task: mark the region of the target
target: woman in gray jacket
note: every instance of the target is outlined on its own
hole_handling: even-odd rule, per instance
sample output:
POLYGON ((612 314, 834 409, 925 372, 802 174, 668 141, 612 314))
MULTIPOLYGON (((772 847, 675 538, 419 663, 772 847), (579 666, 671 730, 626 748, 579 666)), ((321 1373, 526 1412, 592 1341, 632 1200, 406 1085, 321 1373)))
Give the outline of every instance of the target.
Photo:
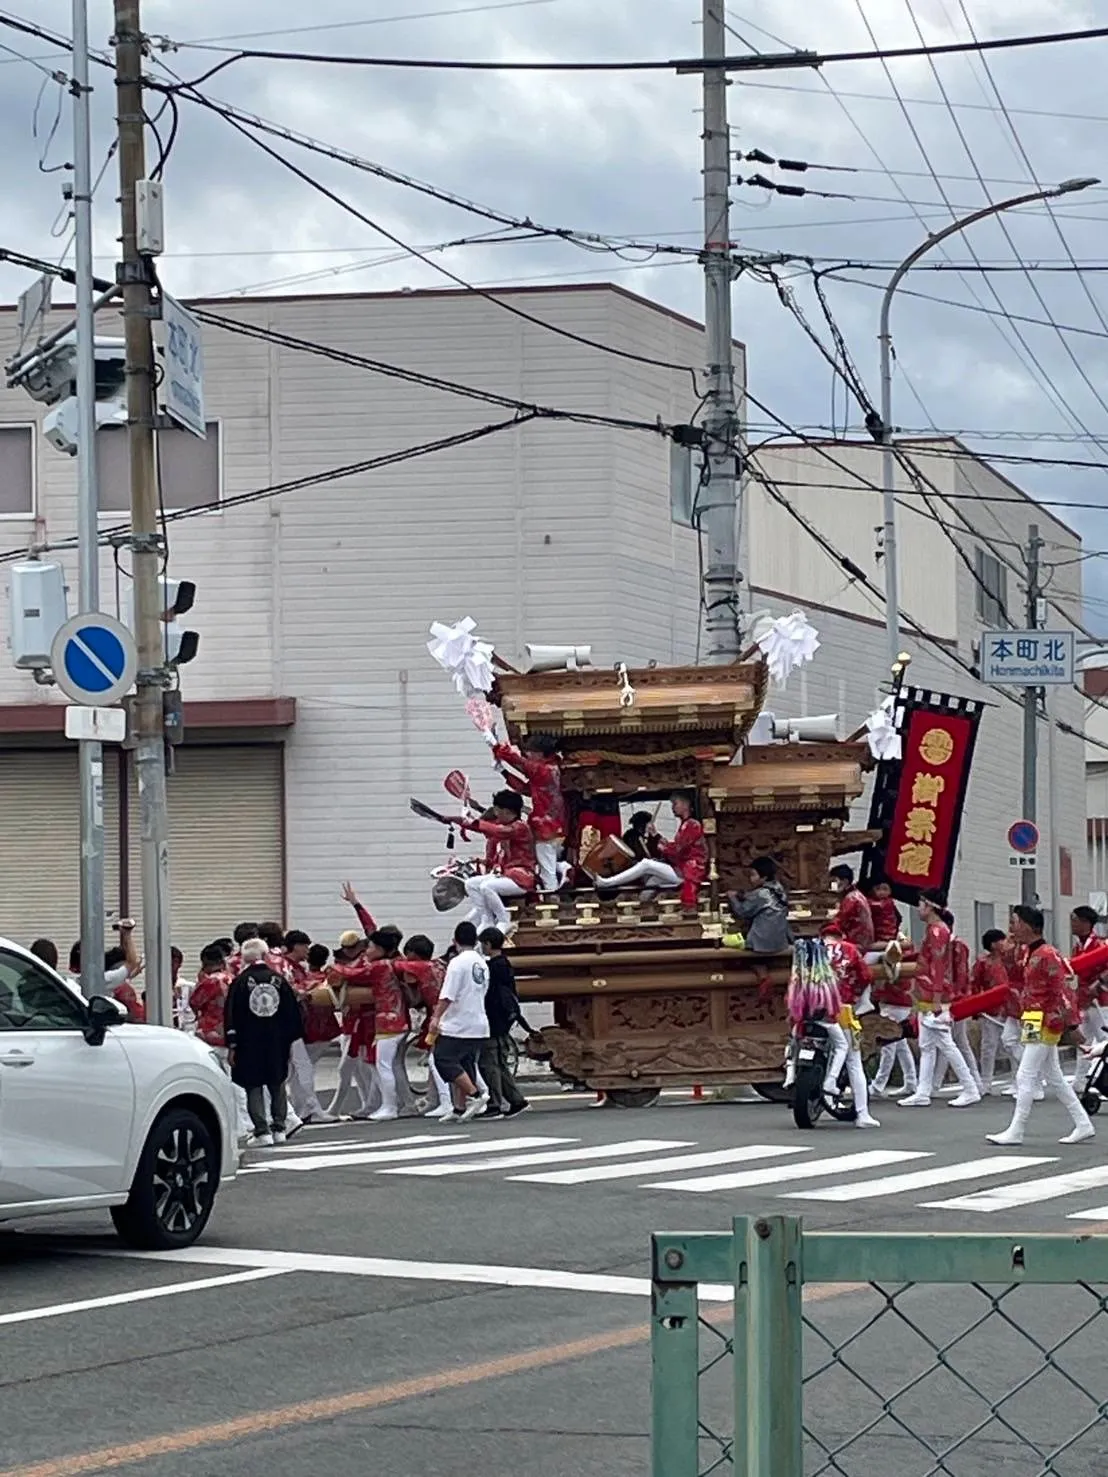
POLYGON ((742 929, 748 951, 761 954, 775 954, 787 951, 792 947, 793 935, 789 922, 787 896, 777 877, 777 865, 770 857, 758 857, 751 864, 750 879, 752 886, 745 894, 734 893, 728 894, 728 903, 733 916, 742 929))

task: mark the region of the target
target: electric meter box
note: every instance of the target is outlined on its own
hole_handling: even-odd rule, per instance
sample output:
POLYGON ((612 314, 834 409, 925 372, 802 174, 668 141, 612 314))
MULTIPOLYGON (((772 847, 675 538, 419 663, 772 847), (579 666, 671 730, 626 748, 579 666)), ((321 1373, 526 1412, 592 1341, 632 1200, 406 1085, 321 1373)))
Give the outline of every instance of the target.
POLYGON ((10 645, 14 667, 25 670, 43 670, 51 667, 51 648, 55 635, 68 618, 65 572, 59 563, 25 559, 12 565, 11 572, 10 597, 10 645))

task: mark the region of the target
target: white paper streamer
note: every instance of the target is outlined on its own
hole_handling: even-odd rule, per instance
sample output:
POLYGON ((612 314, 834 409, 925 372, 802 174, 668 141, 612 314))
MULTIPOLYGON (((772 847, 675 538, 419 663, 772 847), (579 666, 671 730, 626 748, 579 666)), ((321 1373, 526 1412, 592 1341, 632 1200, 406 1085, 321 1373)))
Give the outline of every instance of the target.
POLYGON ((476 622, 468 616, 453 625, 433 622, 430 628, 431 639, 427 644, 428 652, 451 677, 457 690, 467 698, 482 696, 493 687, 494 675, 491 660, 493 653, 493 645, 475 637, 476 622))
POLYGON ((866 719, 867 741, 872 756, 880 762, 899 760, 902 756, 901 738, 895 726, 893 717, 894 707, 894 699, 890 696, 866 719))
POLYGON ((817 632, 801 611, 794 611, 789 615, 775 619, 756 639, 756 643, 765 655, 771 677, 777 685, 784 685, 792 671, 811 661, 820 646, 817 632))

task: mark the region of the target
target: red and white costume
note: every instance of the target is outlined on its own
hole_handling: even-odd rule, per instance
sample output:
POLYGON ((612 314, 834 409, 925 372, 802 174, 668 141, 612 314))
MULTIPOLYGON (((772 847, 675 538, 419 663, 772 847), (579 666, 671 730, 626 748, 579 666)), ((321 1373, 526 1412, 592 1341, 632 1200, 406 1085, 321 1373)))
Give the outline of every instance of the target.
POLYGON ((980 1075, 983 1095, 990 1094, 995 1075, 997 1054, 1002 1050, 1009 1056, 1014 1073, 1020 1049, 1018 1024, 1020 990, 1022 986, 1022 970, 1015 945, 1006 942, 999 953, 986 954, 977 959, 972 968, 969 994, 977 995, 1006 986, 1008 994, 1003 1007, 980 1018, 980 1075), (1016 1024, 1005 1033, 1006 1023, 1013 1019, 1016 1024))
POLYGON ((287 959, 287 966, 291 984, 299 1000, 304 1027, 304 1038, 293 1043, 290 1050, 289 1095, 294 1110, 303 1121, 329 1122, 332 1116, 320 1104, 315 1081, 316 1065, 329 1043, 341 1033, 335 1005, 314 1005, 310 999, 313 990, 327 983, 323 972, 313 973, 304 962, 287 959))
POLYGON ((953 1025, 949 1007, 959 986, 955 976, 955 956, 951 931, 940 918, 931 918, 918 954, 915 984, 919 1027, 920 1061, 917 1091, 901 1100, 901 1106, 924 1107, 930 1104, 937 1062, 940 1057, 954 1072, 961 1089, 960 1095, 951 1101, 951 1106, 966 1107, 980 1101, 981 1094, 971 1070, 953 1038, 953 1025))
POLYGON ((1040 1082, 1046 1086, 1066 1109, 1074 1125, 1072 1133, 1060 1141, 1073 1144, 1094 1137, 1094 1128, 1073 1087, 1065 1079, 1059 1059, 1059 1042, 1065 1029, 1077 1019, 1077 1003, 1074 977, 1066 961, 1051 945, 1039 940, 1030 945, 1024 963, 1021 1018, 1023 1049, 1017 1072, 1015 1108, 1011 1122, 1003 1133, 987 1136, 990 1142, 1005 1146, 1021 1144, 1040 1082))
MULTIPOLYGON (((872 1092, 878 1096, 887 1095, 894 1066, 899 1065, 903 1081, 903 1089, 909 1094, 914 1094, 917 1088, 916 1062, 909 1043, 902 1031, 912 1014, 913 996, 910 981, 899 974, 895 980, 885 978, 882 971, 872 987, 872 998, 881 1016, 901 1029, 901 1035, 881 1046, 878 1065, 872 1084, 872 1092)), ((876 929, 888 926, 888 919, 879 925, 877 912, 882 906, 882 900, 876 900, 871 909, 876 929)), ((897 914, 897 926, 899 931, 899 913, 890 899, 884 901, 890 903, 897 914)))
POLYGON ((426 1117, 440 1118, 453 1111, 453 1105, 449 1089, 436 1067, 428 1038, 429 1025, 445 976, 445 967, 441 961, 405 958, 397 963, 397 970, 410 984, 418 995, 425 1014, 417 1044, 419 1048, 428 1051, 428 1073, 437 1093, 436 1102, 427 1109, 426 1117))
MULTIPOLYGON (((1096 976, 1079 975, 1076 992, 1077 1006, 1080 1015, 1079 1029, 1084 1045, 1089 1046, 1108 1038, 1103 1007, 1108 986, 1108 975, 1096 976)), ((1094 1059, 1079 1052, 1073 1084, 1075 1091, 1081 1094, 1094 1064, 1094 1059)), ((1104 940, 1091 932, 1085 939, 1078 941, 1070 958, 1075 959, 1103 948, 1104 940)))
POLYGON ((486 838, 486 873, 466 880, 466 890, 472 905, 467 917, 480 931, 492 925, 506 932, 510 925, 510 916, 504 900, 521 898, 534 889, 536 865, 534 840, 528 821, 521 820, 505 823, 481 820, 463 826, 463 838, 470 831, 477 831, 486 838))
POLYGON ((611 889, 643 882, 647 890, 671 891, 680 888, 682 905, 687 911, 697 908, 700 887, 708 872, 708 846, 702 823, 691 817, 682 819, 673 840, 658 843, 658 858, 646 858, 607 879, 597 879, 597 889, 611 889))
POLYGON ((853 1007, 860 1001, 870 986, 869 970, 860 951, 837 931, 829 930, 823 941, 834 976, 842 1008, 837 1022, 826 1026, 835 1047, 829 1061, 824 1087, 828 1096, 837 1093, 839 1076, 845 1064, 857 1115, 854 1123, 861 1128, 880 1127, 878 1121, 870 1115, 868 1104, 868 1088, 860 1050, 860 1033, 853 1007))
POLYGON ((513 790, 530 798, 532 807, 529 822, 533 840, 541 890, 545 892, 556 891, 559 885, 558 870, 559 848, 566 838, 567 819, 561 779, 561 770, 555 759, 523 753, 512 744, 496 744, 492 752, 499 763, 507 765, 518 774, 506 773, 507 783, 513 790))

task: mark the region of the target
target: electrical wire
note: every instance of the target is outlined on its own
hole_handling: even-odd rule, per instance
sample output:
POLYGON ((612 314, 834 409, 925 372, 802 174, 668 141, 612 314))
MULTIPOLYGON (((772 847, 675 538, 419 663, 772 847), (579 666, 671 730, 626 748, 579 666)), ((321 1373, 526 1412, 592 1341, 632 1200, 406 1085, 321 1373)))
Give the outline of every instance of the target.
POLYGON ((694 367, 639 354, 581 335, 529 313, 490 291, 474 285, 404 240, 304 170, 233 117, 225 120, 234 129, 303 182, 406 253, 445 277, 466 292, 480 296, 509 314, 562 338, 619 358, 689 375, 696 395, 700 394, 697 371, 694 367))
MULTIPOLYGON (((237 47, 232 55, 193 81, 194 86, 240 60, 262 60, 392 69, 526 73, 635 73, 659 71, 697 72, 705 70, 704 57, 665 59, 593 61, 525 61, 359 56, 237 47)), ((716 64, 729 72, 818 68, 838 63, 881 61, 991 52, 1108 39, 1108 27, 1094 27, 1080 30, 1050 32, 930 45, 823 53, 791 50, 781 54, 756 53, 750 56, 721 58, 716 64)), ((172 41, 173 50, 228 51, 218 45, 172 41)))
POLYGON ((373 25, 429 19, 438 19, 487 12, 519 9, 556 3, 556 0, 491 0, 485 0, 485 3, 395 16, 380 16, 354 20, 284 28, 272 30, 198 38, 194 41, 180 44, 211 46, 222 42, 268 38, 274 36, 303 34, 354 29, 373 25))

